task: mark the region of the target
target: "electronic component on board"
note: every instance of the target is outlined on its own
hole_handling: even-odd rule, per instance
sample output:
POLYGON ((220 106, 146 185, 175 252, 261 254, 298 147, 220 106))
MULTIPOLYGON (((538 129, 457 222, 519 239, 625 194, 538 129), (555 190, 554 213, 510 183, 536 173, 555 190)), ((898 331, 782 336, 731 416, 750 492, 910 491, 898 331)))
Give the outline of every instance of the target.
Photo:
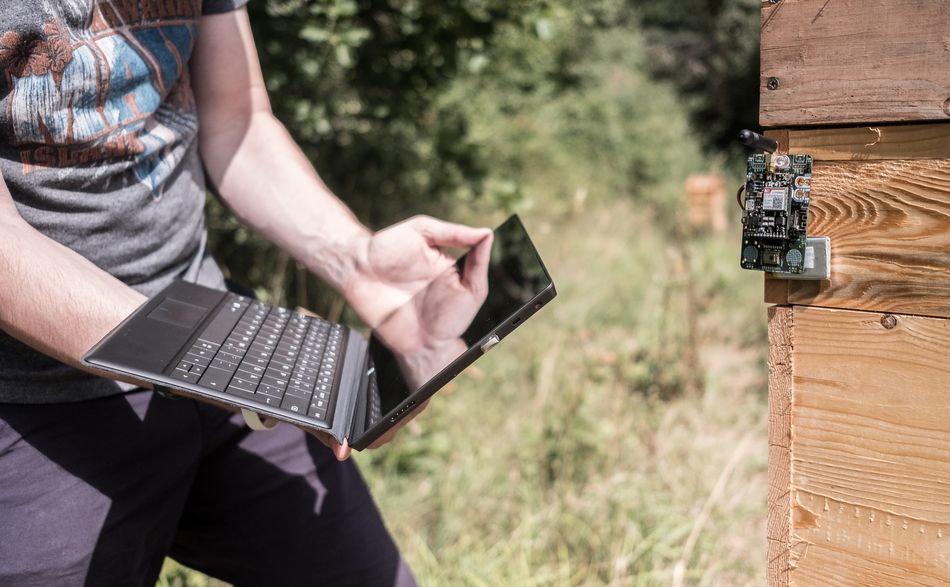
POLYGON ((774 154, 778 147, 774 140, 744 129, 739 136, 741 143, 768 151, 749 155, 745 182, 736 195, 742 210, 742 241, 740 264, 742 268, 769 272, 785 278, 826 279, 830 276, 828 257, 830 246, 827 238, 808 238, 808 210, 810 202, 813 158, 806 154, 774 154), (816 255, 821 257, 820 267, 816 267, 816 255))

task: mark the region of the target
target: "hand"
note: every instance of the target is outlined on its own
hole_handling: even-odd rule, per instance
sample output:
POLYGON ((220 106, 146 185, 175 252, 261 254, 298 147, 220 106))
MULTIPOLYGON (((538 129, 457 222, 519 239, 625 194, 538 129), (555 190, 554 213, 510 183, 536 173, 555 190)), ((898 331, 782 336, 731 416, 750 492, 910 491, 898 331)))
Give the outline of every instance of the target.
POLYGON ((413 296, 410 301, 402 305, 374 330, 374 335, 394 353, 404 377, 412 389, 419 387, 465 351, 467 345, 461 338, 482 306, 488 294, 488 272, 492 241, 490 233, 468 252, 461 275, 454 263, 413 296))
MULTIPOLYGON (((376 335, 394 352, 407 381, 412 386, 419 386, 461 354, 466 347, 461 337, 484 302, 488 292, 488 270, 493 234, 490 229, 479 229, 443 222, 427 217, 416 217, 377 233, 370 241, 360 280, 353 281, 345 291, 348 300, 363 320, 373 327, 376 335), (456 270, 456 260, 439 250, 443 247, 473 247, 467 256, 462 274, 456 270)), ((390 441, 395 433, 425 409, 429 402, 425 402, 369 447, 376 448, 390 441)))
POLYGON ((365 323, 372 328, 378 327, 417 293, 454 265, 455 260, 442 251, 441 247, 471 248, 493 234, 488 228, 474 228, 441 221, 425 216, 417 216, 375 233, 368 241, 358 259, 355 274, 343 287, 343 293, 347 301, 365 323))

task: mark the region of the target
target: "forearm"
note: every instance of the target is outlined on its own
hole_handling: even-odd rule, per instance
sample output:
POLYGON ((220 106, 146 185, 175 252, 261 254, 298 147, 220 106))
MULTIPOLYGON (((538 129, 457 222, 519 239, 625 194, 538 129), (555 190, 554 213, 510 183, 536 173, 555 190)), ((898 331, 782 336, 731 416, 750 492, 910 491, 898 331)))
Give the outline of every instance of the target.
POLYGON ((199 147, 208 177, 222 198, 240 219, 288 252, 335 288, 342 291, 365 249, 370 234, 329 190, 279 121, 273 116, 256 53, 246 12, 242 9, 229 14, 203 16, 191 66, 199 120, 199 147))
POLYGON ((353 274, 370 236, 369 231, 359 223, 351 211, 332 194, 282 125, 268 112, 259 110, 241 124, 224 125, 224 129, 213 134, 209 131, 202 135, 202 155, 210 177, 222 198, 241 220, 289 253, 338 290, 342 291, 347 281, 353 274))
MULTIPOLYGON (((0 328, 21 341, 63 362, 99 374, 81 365, 80 359, 92 346, 144 301, 144 297, 76 253, 39 233, 20 218, 8 197, 0 192, 0 284, 0 328)), ((0 190, 6 191, 1 179, 0 190)))

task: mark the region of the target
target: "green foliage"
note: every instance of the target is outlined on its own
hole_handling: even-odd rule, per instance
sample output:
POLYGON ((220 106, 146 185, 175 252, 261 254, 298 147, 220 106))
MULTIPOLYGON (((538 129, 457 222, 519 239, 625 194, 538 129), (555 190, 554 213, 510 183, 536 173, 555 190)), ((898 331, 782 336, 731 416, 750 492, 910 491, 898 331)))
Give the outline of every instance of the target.
MULTIPOLYGON (((409 1, 293 0, 252 1, 248 7, 274 111, 317 167, 327 184, 369 225, 379 227, 417 212, 445 213, 448 208, 478 192, 487 168, 467 140, 468 121, 454 111, 432 108, 442 91, 455 79, 461 63, 470 63, 487 49, 496 30, 507 23, 530 22, 543 6, 543 1, 461 0, 437 3, 409 1)), ((213 250, 235 280, 250 285, 269 298, 330 313, 336 302, 334 296, 263 240, 244 229, 215 200, 209 203, 213 250)))
POLYGON ((443 201, 484 172, 466 147, 465 120, 450 112, 432 110, 431 106, 443 88, 453 80, 461 63, 482 54, 499 26, 529 18, 541 5, 540 1, 462 0, 434 3, 411 1, 331 1, 273 0, 251 4, 251 16, 274 109, 319 169, 330 187, 371 224, 379 226, 403 214, 407 206, 426 208, 443 201))

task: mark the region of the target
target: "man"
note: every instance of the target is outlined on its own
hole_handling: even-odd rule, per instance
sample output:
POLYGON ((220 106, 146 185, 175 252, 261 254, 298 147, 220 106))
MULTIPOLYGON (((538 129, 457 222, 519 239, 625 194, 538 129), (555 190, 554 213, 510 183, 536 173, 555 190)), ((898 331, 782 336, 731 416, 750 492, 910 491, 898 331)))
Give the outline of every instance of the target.
MULTIPOLYGON (((418 217, 373 235, 332 195, 271 112, 243 4, 248 0, 37 0, 0 0, 0 368, 0 585, 153 585, 165 555, 237 585, 413 585, 414 581, 387 532, 355 467, 347 460, 349 448, 285 425, 269 432, 250 432, 230 413, 210 405, 161 398, 132 381, 122 384, 99 377, 79 362, 83 354, 146 299, 177 277, 223 288, 222 273, 206 253, 203 207, 207 179, 237 216, 290 253, 340 292, 368 325, 378 325, 453 263, 438 247, 478 247, 484 260, 491 232, 418 217)), ((462 291, 476 286, 456 278, 450 286, 462 291)))

